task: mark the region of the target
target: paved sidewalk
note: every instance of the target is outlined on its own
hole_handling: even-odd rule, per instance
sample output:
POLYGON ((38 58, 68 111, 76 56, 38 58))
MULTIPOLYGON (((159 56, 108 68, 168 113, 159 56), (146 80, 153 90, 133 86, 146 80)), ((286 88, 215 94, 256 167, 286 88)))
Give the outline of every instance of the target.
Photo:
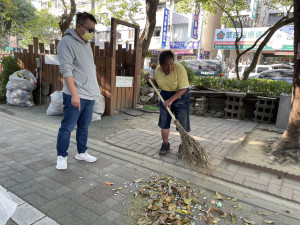
MULTIPOLYGON (((244 140, 248 133, 255 129, 256 127, 268 129, 274 129, 274 125, 264 125, 246 121, 206 117, 192 116, 191 121, 191 135, 200 142, 206 151, 210 154, 213 168, 209 175, 220 179, 248 187, 273 195, 294 201, 300 203, 300 183, 299 181, 275 175, 255 169, 248 168, 225 161, 226 154, 233 148, 244 140)), ((170 139, 171 148, 169 153, 163 157, 158 154, 158 151, 162 142, 159 128, 157 125, 158 115, 152 116, 151 123, 141 124, 139 128, 132 128, 121 131, 106 138, 106 141, 111 144, 170 163, 188 168, 182 161, 178 159, 176 155, 180 141, 180 134, 176 132, 174 123, 171 128, 170 139)))
MULTIPOLYGON (((257 210, 266 211, 276 218, 271 218, 279 224, 296 225, 300 217, 296 212, 300 210, 299 205, 278 199, 256 192, 211 179, 169 163, 162 164, 160 160, 107 145, 93 140, 89 141, 90 153, 98 157, 98 162, 91 164, 74 160, 76 146, 73 138, 70 147, 67 171, 59 171, 55 170, 56 152, 55 147, 57 130, 50 127, 42 127, 31 122, 27 122, 21 117, 11 116, 0 112, 0 184, 8 190, 26 202, 25 204, 35 208, 57 223, 64 225, 70 224, 74 225, 95 224, 108 225, 112 224, 119 225, 128 224, 123 212, 128 208, 128 199, 138 187, 125 187, 117 197, 111 189, 130 184, 137 178, 147 179, 150 173, 157 171, 185 180, 189 180, 196 185, 219 192, 227 196, 238 197, 243 207, 242 214, 262 223, 264 217, 257 215, 257 210), (105 181, 114 183, 113 187, 105 185, 105 181), (245 198, 245 194, 253 195, 253 199, 245 198), (275 212, 279 212, 281 216, 275 216, 275 212), (238 191, 233 194, 232 189, 238 191), (287 209, 291 214, 285 212, 287 209)), ((31 224, 34 222, 17 221, 14 216, 8 224, 31 224)), ((240 219, 237 224, 243 224, 240 219)), ((35 218, 30 213, 30 218, 35 218)))
MULTIPOLYGON (((191 116, 191 126, 192 130, 191 135, 202 144, 212 157, 212 162, 215 166, 211 176, 233 183, 238 184, 276 196, 300 203, 300 182, 285 177, 281 177, 262 171, 241 166, 225 161, 225 157, 228 152, 238 144, 243 141, 247 134, 256 128, 278 130, 272 125, 259 124, 247 121, 234 120, 195 116, 191 116)), ((170 137, 171 151, 164 157, 159 157, 158 152, 161 142, 160 131, 157 125, 158 117, 158 113, 145 113, 145 116, 133 117, 121 114, 111 117, 105 115, 101 121, 92 123, 90 127, 89 138, 95 140, 106 141, 111 144, 161 161, 171 163, 179 166, 186 167, 182 161, 177 159, 176 154, 180 140, 179 134, 175 130, 173 123, 170 137)), ((41 126, 58 129, 62 117, 46 116, 45 112, 47 108, 46 105, 29 108, 16 107, 4 104, 0 106, 0 112, 20 118, 32 122, 41 126)))

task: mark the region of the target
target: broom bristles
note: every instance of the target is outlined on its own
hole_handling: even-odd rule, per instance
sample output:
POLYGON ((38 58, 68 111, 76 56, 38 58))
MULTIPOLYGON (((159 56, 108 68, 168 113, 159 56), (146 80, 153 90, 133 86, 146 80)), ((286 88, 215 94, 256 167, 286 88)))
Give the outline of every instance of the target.
POLYGON ((209 158, 209 156, 199 142, 198 142, 188 134, 185 130, 181 125, 178 120, 175 120, 174 122, 180 134, 181 138, 181 153, 183 157, 184 160, 188 163, 191 168, 203 168, 208 167, 210 163, 209 158))

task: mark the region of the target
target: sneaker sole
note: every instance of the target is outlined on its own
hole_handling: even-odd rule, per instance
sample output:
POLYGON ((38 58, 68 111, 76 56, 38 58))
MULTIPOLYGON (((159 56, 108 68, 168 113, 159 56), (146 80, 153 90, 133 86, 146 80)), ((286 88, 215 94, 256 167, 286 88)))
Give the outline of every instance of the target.
POLYGON ((67 168, 68 167, 64 168, 58 168, 56 167, 57 170, 66 170, 67 168))
POLYGON ((92 163, 97 161, 97 159, 94 161, 87 161, 78 157, 77 156, 76 154, 75 159, 76 159, 80 161, 84 161, 87 162, 92 163))

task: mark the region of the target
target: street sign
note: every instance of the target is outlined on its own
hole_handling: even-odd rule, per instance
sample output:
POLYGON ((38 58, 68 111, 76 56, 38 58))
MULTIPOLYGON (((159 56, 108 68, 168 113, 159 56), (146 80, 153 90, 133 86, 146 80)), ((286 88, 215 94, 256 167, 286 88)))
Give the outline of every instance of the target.
POLYGON ((251 15, 253 19, 256 19, 257 13, 258 4, 258 0, 252 0, 252 8, 251 15))
POLYGON ((13 47, 6 47, 6 50, 13 50, 13 47))
POLYGON ((162 48, 165 48, 166 47, 167 37, 168 23, 169 13, 169 9, 165 8, 164 13, 163 26, 162 41, 162 48))

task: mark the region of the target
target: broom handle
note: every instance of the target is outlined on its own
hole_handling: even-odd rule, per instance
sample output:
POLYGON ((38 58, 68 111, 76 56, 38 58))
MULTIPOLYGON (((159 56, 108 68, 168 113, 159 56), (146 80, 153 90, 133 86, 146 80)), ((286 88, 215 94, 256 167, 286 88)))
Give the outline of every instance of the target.
MULTIPOLYGON (((154 89, 155 91, 158 95, 160 99, 163 103, 165 102, 163 98, 155 86, 152 82, 150 78, 149 81, 149 82, 154 89)), ((176 119, 174 115, 171 111, 169 107, 166 107, 166 108, 173 120, 177 120, 176 119)))

